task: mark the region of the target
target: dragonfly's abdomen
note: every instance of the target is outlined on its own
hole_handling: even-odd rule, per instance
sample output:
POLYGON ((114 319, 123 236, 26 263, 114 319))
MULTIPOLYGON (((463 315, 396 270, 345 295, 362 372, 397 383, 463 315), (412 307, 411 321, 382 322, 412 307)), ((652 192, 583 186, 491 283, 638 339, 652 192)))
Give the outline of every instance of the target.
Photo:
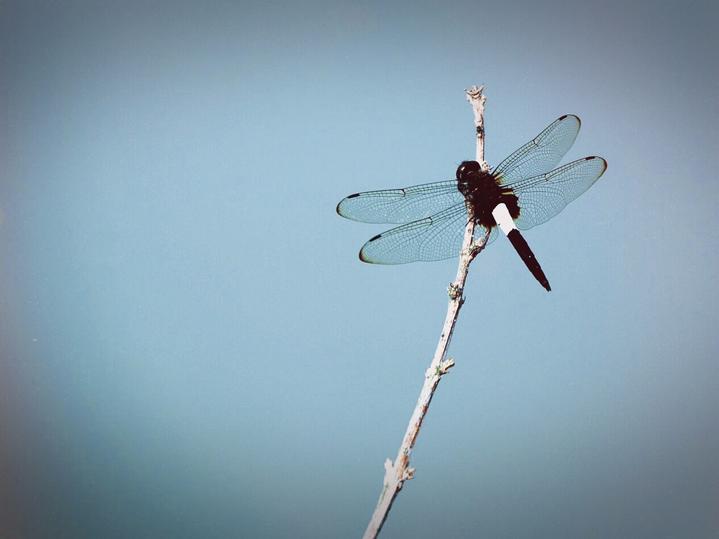
POLYGON ((481 170, 477 162, 471 161, 465 161, 457 169, 458 188, 465 198, 473 207, 475 219, 479 224, 489 229, 497 225, 491 211, 499 204, 505 203, 513 219, 518 218, 520 211, 516 196, 510 187, 500 185, 500 180, 492 174, 481 170))

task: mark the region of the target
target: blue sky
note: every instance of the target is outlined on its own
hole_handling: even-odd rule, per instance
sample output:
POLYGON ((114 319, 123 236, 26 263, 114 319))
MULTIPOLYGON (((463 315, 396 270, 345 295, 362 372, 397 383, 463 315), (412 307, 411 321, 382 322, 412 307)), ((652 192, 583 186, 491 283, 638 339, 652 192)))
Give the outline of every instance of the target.
POLYGON ((356 253, 364 241, 383 229, 337 218, 334 205, 351 192, 452 178, 457 164, 474 153, 472 115, 462 91, 471 84, 486 84, 487 160, 494 165, 561 114, 576 113, 584 124, 568 160, 595 154, 606 157, 610 168, 595 186, 552 221, 525 234, 553 286, 549 295, 536 283, 506 241, 496 241, 474 262, 450 353, 458 364, 442 382, 412 457, 417 476, 400 492, 382 537, 710 537, 719 529, 717 326, 717 110, 716 7, 708 3, 550 3, 275 3, 1 3, 0 8, 0 479, 0 535, 12 537, 352 537, 361 535, 380 490, 384 458, 395 455, 440 331, 455 261, 380 268, 359 263, 356 253))

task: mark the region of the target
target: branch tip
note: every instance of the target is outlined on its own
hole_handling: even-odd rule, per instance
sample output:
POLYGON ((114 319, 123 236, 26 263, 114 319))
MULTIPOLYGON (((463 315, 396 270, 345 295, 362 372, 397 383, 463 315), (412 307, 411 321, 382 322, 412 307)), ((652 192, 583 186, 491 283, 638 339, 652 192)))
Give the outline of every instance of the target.
POLYGON ((464 91, 470 99, 476 99, 481 96, 481 97, 485 97, 483 95, 484 85, 474 85, 464 91))

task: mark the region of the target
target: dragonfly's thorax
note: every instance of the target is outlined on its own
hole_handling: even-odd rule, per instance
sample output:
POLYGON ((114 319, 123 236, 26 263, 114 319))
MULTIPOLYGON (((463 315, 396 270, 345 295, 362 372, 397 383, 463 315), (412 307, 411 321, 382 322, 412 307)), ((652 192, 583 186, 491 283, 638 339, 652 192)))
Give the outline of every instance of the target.
POLYGON ((511 216, 515 219, 519 216, 519 208, 517 202, 517 198, 510 187, 500 185, 500 180, 491 173, 482 170, 476 161, 464 161, 458 168, 456 173, 458 190, 464 195, 466 201, 472 205, 474 215, 477 222, 490 229, 496 224, 491 212, 499 204, 503 202, 507 205, 511 216))

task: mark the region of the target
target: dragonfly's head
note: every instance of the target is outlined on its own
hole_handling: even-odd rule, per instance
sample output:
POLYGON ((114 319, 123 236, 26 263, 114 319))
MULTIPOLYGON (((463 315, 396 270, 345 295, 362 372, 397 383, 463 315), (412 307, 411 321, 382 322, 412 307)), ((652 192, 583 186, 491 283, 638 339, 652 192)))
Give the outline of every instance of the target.
POLYGON ((463 161, 456 170, 457 186, 458 190, 466 197, 470 196, 476 187, 478 174, 480 171, 480 167, 477 161, 463 161))
POLYGON ((456 174, 457 181, 466 180, 468 175, 475 174, 480 171, 480 164, 476 161, 463 161, 457 169, 456 174))

